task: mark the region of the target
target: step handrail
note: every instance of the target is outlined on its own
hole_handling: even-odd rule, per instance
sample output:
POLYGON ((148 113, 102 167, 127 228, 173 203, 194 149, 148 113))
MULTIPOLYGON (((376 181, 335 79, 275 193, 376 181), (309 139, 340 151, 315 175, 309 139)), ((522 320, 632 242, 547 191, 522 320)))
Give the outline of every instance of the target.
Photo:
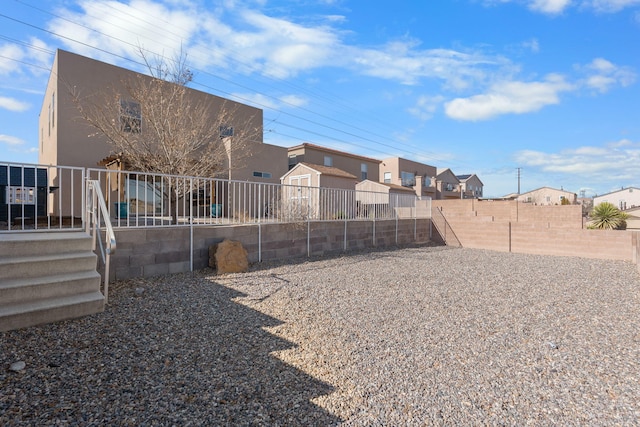
POLYGON ((87 180, 86 202, 87 217, 86 226, 86 230, 92 237, 94 252, 96 248, 97 239, 98 241, 102 260, 105 266, 104 277, 104 293, 105 304, 108 303, 108 299, 110 268, 110 256, 115 253, 117 244, 115 235, 105 200, 98 180, 87 180), (104 249, 101 234, 101 219, 104 223, 106 234, 106 247, 104 249))

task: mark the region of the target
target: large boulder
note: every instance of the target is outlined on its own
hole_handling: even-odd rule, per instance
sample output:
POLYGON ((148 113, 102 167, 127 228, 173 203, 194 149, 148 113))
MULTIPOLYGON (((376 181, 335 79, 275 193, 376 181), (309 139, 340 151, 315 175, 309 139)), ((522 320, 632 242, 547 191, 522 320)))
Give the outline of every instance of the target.
POLYGON ((215 261, 218 274, 246 272, 249 266, 248 259, 248 254, 241 242, 225 239, 224 241, 218 244, 215 253, 215 261))

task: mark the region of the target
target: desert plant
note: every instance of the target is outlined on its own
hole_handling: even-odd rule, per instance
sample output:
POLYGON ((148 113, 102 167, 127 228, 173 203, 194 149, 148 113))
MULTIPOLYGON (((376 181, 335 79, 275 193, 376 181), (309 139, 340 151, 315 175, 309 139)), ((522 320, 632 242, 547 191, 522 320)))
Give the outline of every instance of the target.
POLYGON ((599 229, 622 230, 626 229, 626 220, 629 215, 621 211, 611 203, 607 202, 603 202, 594 207, 589 215, 590 221, 588 228, 595 229, 599 229))

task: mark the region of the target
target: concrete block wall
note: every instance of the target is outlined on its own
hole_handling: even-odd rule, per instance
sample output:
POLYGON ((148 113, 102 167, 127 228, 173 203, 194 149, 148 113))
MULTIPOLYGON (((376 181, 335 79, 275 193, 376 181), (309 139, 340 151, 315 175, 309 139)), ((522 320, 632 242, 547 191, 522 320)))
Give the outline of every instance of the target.
POLYGON ((552 229, 542 229, 521 224, 512 224, 511 243, 512 252, 565 256, 574 256, 590 258, 633 261, 633 232, 609 230, 565 229, 560 228, 552 229))
POLYGON ((546 224, 550 228, 562 228, 583 229, 582 206, 579 205, 536 206, 528 203, 519 203, 517 206, 517 217, 516 221, 520 223, 546 224))
POLYGON ((484 218, 485 220, 498 221, 524 222, 545 225, 549 228, 568 228, 581 229, 583 224, 582 217, 582 207, 578 205, 539 206, 528 203, 523 203, 515 201, 483 201, 472 199, 462 200, 439 200, 433 201, 433 206, 438 207, 447 218, 456 216, 484 218))
POLYGON ((357 250, 375 247, 389 247, 429 241, 430 219, 355 221, 346 223, 342 222, 313 222, 309 223, 215 226, 144 228, 116 229, 117 250, 111 259, 111 281, 191 271, 191 245, 193 240, 193 270, 207 268, 209 258, 209 247, 226 239, 240 241, 247 251, 250 262, 267 261, 337 253, 345 250, 345 229, 346 233, 346 250, 357 250))
POLYGON ((510 252, 564 256, 574 256, 598 259, 625 260, 638 263, 639 255, 638 241, 640 232, 630 231, 618 231, 596 230, 554 227, 524 222, 496 221, 480 221, 476 218, 470 217, 454 217, 446 217, 452 229, 464 247, 510 252))

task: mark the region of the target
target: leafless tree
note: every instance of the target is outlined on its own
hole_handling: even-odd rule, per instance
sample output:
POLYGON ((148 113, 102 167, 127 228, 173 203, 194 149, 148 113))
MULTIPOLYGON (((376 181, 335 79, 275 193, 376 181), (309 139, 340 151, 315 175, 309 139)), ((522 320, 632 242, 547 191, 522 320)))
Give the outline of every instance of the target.
MULTIPOLYGON (((128 170, 186 176, 209 177, 223 177, 230 168, 230 154, 233 153, 233 167, 240 167, 244 157, 251 154, 247 146, 258 139, 260 128, 253 126, 253 118, 238 115, 238 104, 192 90, 186 86, 193 80, 193 74, 187 66, 186 55, 181 54, 175 59, 169 62, 160 57, 151 62, 140 48, 141 55, 151 76, 136 74, 117 83, 107 85, 99 93, 85 94, 75 88, 70 90, 73 101, 81 116, 94 130, 91 136, 102 137, 112 145, 112 153, 119 156, 128 170)), ((171 185, 172 200, 178 200, 191 190, 182 185, 171 185)))

